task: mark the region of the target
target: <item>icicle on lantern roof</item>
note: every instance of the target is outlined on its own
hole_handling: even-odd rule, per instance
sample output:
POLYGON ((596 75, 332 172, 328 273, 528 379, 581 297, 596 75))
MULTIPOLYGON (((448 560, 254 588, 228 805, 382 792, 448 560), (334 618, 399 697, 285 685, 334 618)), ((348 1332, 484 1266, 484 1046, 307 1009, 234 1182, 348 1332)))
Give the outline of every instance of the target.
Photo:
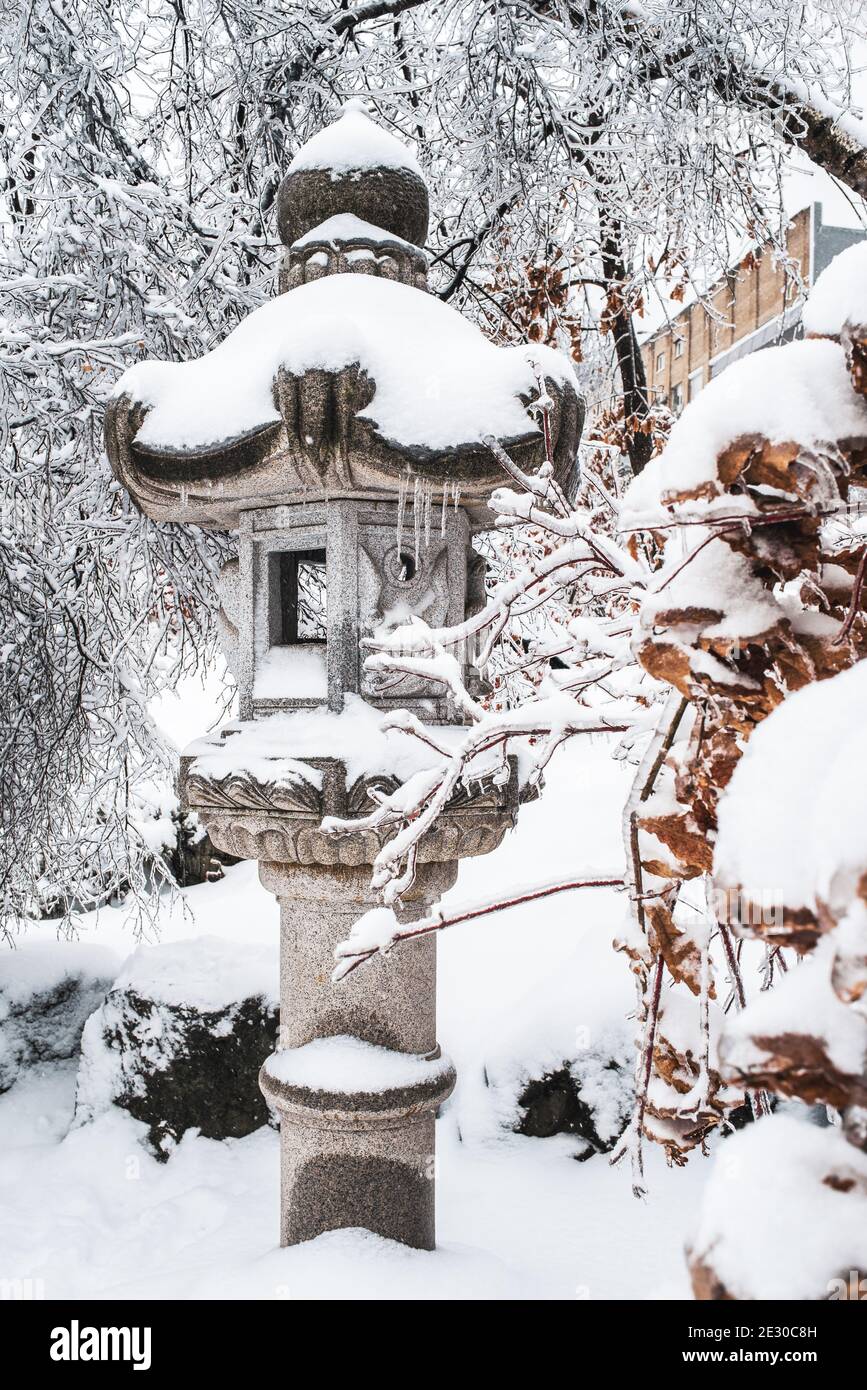
POLYGON ((571 471, 583 419, 583 407, 570 361, 548 348, 494 347, 473 324, 426 291, 427 189, 415 158, 402 143, 371 120, 359 103, 349 103, 342 116, 299 150, 277 193, 277 217, 285 252, 280 296, 247 317, 216 349, 191 363, 142 362, 129 369, 118 383, 106 414, 106 443, 114 470, 144 512, 157 519, 233 528, 245 509, 331 496, 393 498, 407 470, 439 494, 456 484, 475 526, 488 522, 487 496, 504 478, 483 440, 494 434, 530 472, 544 460, 540 422, 528 407, 538 394, 537 367, 552 400, 551 425, 556 472, 563 483, 571 471))

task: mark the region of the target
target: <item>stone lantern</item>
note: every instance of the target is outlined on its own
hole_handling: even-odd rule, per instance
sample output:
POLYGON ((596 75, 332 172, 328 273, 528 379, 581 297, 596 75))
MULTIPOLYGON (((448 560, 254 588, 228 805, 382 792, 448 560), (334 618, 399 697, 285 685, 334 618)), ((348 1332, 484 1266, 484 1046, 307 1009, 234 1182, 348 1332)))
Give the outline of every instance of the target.
MULTIPOLYGON (((493 433, 530 472, 545 459, 541 432, 528 410, 540 371, 550 398, 555 473, 564 482, 573 464, 584 412, 568 362, 546 349, 493 347, 470 323, 427 291, 428 192, 416 161, 406 148, 354 103, 296 154, 279 190, 276 215, 284 250, 277 297, 256 311, 206 357, 184 364, 141 362, 124 375, 106 414, 106 444, 115 473, 147 516, 238 532, 238 556, 221 575, 221 628, 226 656, 238 686, 240 718, 186 750, 181 792, 220 849, 259 860, 262 880, 281 906, 281 1022, 279 1051, 264 1064, 259 1083, 281 1119, 282 1243, 291 1245, 333 1228, 359 1226, 422 1249, 434 1246, 434 1116, 456 1079, 435 1038, 436 936, 420 938, 333 985, 333 949, 375 900, 369 877, 382 837, 370 828, 337 837, 321 831, 322 817, 361 818, 373 809, 372 794, 398 786, 433 756, 399 730, 382 730, 382 711, 404 707, 453 738, 462 718, 435 682, 408 676, 385 688, 364 672, 360 642, 416 615, 434 626, 458 623, 484 602, 483 572, 470 540, 490 519, 485 499, 504 479, 483 440, 493 433)), ((462 790, 420 846, 415 877, 396 910, 406 922, 421 917, 455 880, 459 859, 494 849, 516 817, 519 788, 512 782, 462 790)))

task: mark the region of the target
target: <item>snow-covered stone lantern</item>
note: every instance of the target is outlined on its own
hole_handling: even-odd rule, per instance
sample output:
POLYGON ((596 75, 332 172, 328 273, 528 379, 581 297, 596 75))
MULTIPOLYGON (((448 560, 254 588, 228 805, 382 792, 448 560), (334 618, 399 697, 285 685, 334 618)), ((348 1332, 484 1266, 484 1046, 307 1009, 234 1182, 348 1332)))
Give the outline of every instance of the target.
MULTIPOLYGON (((549 395, 555 472, 563 479, 572 467, 583 414, 568 366, 552 352, 493 347, 472 324, 427 291, 428 188, 411 153, 354 103, 296 154, 278 193, 278 227, 285 246, 278 297, 252 314, 209 355, 187 364, 142 362, 124 375, 106 416, 107 449, 117 476, 149 517, 238 531, 238 557, 222 573, 221 620, 226 656, 238 684, 240 718, 190 747, 183 761, 183 792, 221 850, 259 860, 262 880, 281 904, 281 1029, 279 1050, 262 1068, 261 1086, 282 1119, 282 1243, 303 1241, 329 1229, 358 1225, 423 1249, 434 1246, 434 1116, 456 1079, 435 1038, 435 936, 419 938, 337 984, 331 982, 334 947, 375 901, 369 874, 383 839, 372 829, 336 836, 321 830, 322 817, 362 818, 378 791, 393 789, 425 766, 425 748, 398 731, 381 729, 383 709, 407 708, 432 725, 459 725, 461 716, 437 683, 408 674, 385 689, 364 671, 362 640, 417 615, 433 625, 458 623, 484 601, 484 583, 470 538, 489 520, 485 499, 503 479, 484 439, 494 434, 530 472, 544 460, 543 435, 528 411, 540 369, 549 395)), ((413 883, 401 896, 399 915, 414 921, 454 882, 459 858, 493 850, 514 821, 518 797, 513 782, 461 791, 421 844, 413 883)))

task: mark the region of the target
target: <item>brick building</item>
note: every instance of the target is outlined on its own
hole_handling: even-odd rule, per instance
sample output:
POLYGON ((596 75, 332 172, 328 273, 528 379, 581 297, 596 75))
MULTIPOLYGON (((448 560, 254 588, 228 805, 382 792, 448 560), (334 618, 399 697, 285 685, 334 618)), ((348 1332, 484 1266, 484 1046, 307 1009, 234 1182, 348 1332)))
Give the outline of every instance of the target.
MULTIPOLYGON (((687 306, 643 342, 642 353, 648 385, 654 398, 665 400, 677 414, 709 381, 736 360, 756 350, 800 336, 801 302, 770 251, 759 248, 733 269, 711 290, 709 297, 718 315, 712 318, 702 303, 687 306)), ((816 202, 796 213, 790 222, 787 239, 789 253, 799 264, 804 283, 808 287, 839 252, 867 235, 864 230, 824 224, 821 203, 816 202)))

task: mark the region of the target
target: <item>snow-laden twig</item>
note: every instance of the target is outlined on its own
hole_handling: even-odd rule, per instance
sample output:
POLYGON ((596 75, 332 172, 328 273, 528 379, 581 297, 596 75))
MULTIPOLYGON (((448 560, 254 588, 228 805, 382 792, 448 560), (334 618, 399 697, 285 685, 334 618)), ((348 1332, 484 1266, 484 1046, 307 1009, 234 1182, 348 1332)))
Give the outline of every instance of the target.
POLYGON ((447 913, 439 910, 404 927, 389 909, 372 909, 355 923, 349 938, 335 949, 335 957, 338 963, 332 974, 332 981, 338 982, 377 954, 385 955, 398 943, 440 931, 505 910, 535 902, 565 892, 596 888, 619 888, 623 886, 623 876, 616 874, 586 874, 563 882, 519 890, 507 897, 485 901, 481 905, 459 908, 447 913))

